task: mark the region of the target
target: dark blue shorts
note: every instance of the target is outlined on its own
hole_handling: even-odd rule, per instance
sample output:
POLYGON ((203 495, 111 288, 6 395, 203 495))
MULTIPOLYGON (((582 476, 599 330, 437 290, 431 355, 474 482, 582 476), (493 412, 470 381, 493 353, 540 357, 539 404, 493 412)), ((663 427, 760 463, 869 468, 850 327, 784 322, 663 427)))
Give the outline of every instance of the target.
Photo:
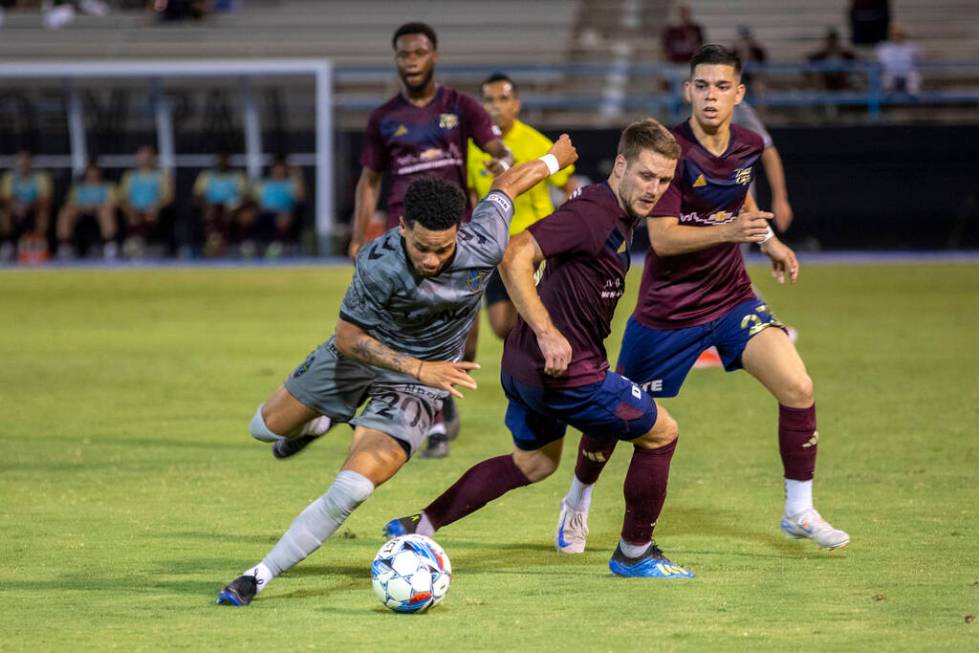
POLYGON ((485 304, 488 307, 496 303, 505 301, 509 302, 511 301, 498 269, 495 269, 491 275, 484 292, 485 304))
POLYGON ((524 384, 503 371, 501 375, 502 386, 509 401, 504 422, 511 432, 515 445, 522 450, 535 450, 564 437, 568 425, 596 438, 631 440, 648 433, 656 422, 657 408, 654 400, 634 383, 613 372, 609 372, 603 382, 573 388, 551 389, 524 384))
POLYGON ((702 352, 712 346, 716 346, 726 370, 733 371, 742 367, 742 354, 750 338, 768 327, 784 328, 762 300, 755 298, 741 303, 719 318, 705 324, 687 328, 668 330, 655 329, 641 325, 630 316, 622 342, 617 371, 622 375, 639 383, 644 390, 654 397, 672 397, 677 395, 688 373, 702 352))

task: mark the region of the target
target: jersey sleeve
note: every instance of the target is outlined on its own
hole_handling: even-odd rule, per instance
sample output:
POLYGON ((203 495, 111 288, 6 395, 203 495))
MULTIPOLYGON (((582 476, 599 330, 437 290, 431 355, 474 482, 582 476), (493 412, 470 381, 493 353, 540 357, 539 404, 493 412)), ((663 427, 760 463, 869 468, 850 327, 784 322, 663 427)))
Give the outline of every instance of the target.
POLYGON ((681 159, 677 164, 675 175, 668 188, 651 211, 648 217, 674 217, 679 218, 681 214, 681 207, 682 191, 681 187, 683 176, 683 160, 681 159))
POLYGON ((605 234, 599 233, 593 221, 588 219, 589 208, 593 205, 593 201, 583 198, 577 198, 566 203, 546 219, 536 222, 527 229, 534 237, 546 259, 566 254, 576 254, 593 255, 599 253, 605 234))
POLYGON ((465 123, 468 127, 467 132, 477 146, 481 148, 491 141, 501 138, 501 132, 494 125, 491 118, 484 108, 475 99, 468 95, 460 92, 458 105, 465 123))
POLYGON ((467 247, 482 264, 488 267, 495 267, 502 260, 503 254, 509 241, 509 231, 514 212, 513 201, 503 191, 491 191, 478 203, 473 212, 471 221, 459 230, 459 240, 467 243, 467 247))
POLYGON ((388 151, 380 130, 380 112, 376 111, 370 115, 365 133, 360 156, 360 163, 364 167, 377 172, 386 171, 389 162, 388 151))
POLYGON ((385 306, 392 292, 392 284, 391 275, 385 275, 378 259, 370 259, 369 247, 364 247, 358 257, 353 277, 340 306, 340 318, 356 325, 368 332, 372 332, 387 321, 385 306))

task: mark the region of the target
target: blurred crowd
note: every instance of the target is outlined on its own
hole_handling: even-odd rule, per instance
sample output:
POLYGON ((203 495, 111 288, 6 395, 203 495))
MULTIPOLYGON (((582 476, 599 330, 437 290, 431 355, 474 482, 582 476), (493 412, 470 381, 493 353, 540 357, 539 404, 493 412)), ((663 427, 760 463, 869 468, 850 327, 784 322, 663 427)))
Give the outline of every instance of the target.
POLYGON ((123 171, 117 182, 110 181, 94 161, 71 183, 60 204, 56 204, 51 173, 35 168, 31 151, 18 151, 14 166, 0 177, 0 262, 40 262, 55 256, 60 259, 92 258, 137 260, 149 256, 168 256, 183 247, 185 253, 197 253, 209 257, 227 256, 272 258, 299 253, 300 214, 307 193, 300 169, 290 167, 284 157, 277 158, 261 178, 249 180, 243 171, 232 168, 228 153, 217 154, 215 166, 201 171, 193 185, 193 223, 185 231, 184 242, 178 243, 174 180, 171 172, 158 167, 154 148, 142 145, 136 152, 134 168, 123 171))

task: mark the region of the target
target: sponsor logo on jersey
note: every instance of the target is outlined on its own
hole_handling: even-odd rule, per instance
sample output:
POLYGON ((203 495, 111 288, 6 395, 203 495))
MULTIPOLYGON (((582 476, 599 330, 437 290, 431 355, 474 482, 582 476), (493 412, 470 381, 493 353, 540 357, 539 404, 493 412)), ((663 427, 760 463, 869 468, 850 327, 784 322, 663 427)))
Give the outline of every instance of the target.
POLYGON ((692 185, 692 187, 697 188, 706 186, 707 182, 703 174, 700 174, 697 178, 692 185))
POLYGON ((747 185, 751 183, 752 179, 752 169, 748 167, 746 168, 738 168, 733 171, 735 181, 740 185, 747 185))
POLYGON ((457 115, 453 113, 444 113, 439 115, 439 127, 442 129, 453 129, 457 127, 459 123, 459 119, 457 115))
POLYGON ((405 135, 408 133, 408 129, 404 124, 400 124, 394 133, 394 137, 397 137, 405 135))
POLYGON ((599 296, 604 299, 617 299, 622 296, 624 289, 624 285, 622 279, 618 278, 607 279, 599 296))
POLYGON ((508 196, 501 192, 492 192, 485 198, 497 205, 500 209, 506 213, 509 213, 512 209, 512 204, 508 196))
POLYGON ((710 225, 715 225, 727 223, 736 219, 736 214, 728 211, 719 211, 710 214, 706 217, 702 217, 699 213, 695 212, 680 215, 680 223, 694 223, 710 225))
POLYGON ((443 154, 443 150, 439 148, 430 148, 421 152, 418 156, 419 159, 423 161, 429 161, 441 157, 443 154))

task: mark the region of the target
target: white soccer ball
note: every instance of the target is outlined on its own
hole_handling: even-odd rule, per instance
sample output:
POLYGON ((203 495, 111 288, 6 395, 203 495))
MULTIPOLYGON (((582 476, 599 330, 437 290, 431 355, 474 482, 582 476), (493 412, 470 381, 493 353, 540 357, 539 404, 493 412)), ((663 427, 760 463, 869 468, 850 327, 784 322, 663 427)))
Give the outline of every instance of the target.
POLYGON ((389 608, 397 612, 410 613, 421 612, 441 601, 447 593, 451 579, 451 564, 442 547, 428 537, 414 534, 396 537, 385 543, 378 552, 371 566, 372 587, 378 598, 389 608))

